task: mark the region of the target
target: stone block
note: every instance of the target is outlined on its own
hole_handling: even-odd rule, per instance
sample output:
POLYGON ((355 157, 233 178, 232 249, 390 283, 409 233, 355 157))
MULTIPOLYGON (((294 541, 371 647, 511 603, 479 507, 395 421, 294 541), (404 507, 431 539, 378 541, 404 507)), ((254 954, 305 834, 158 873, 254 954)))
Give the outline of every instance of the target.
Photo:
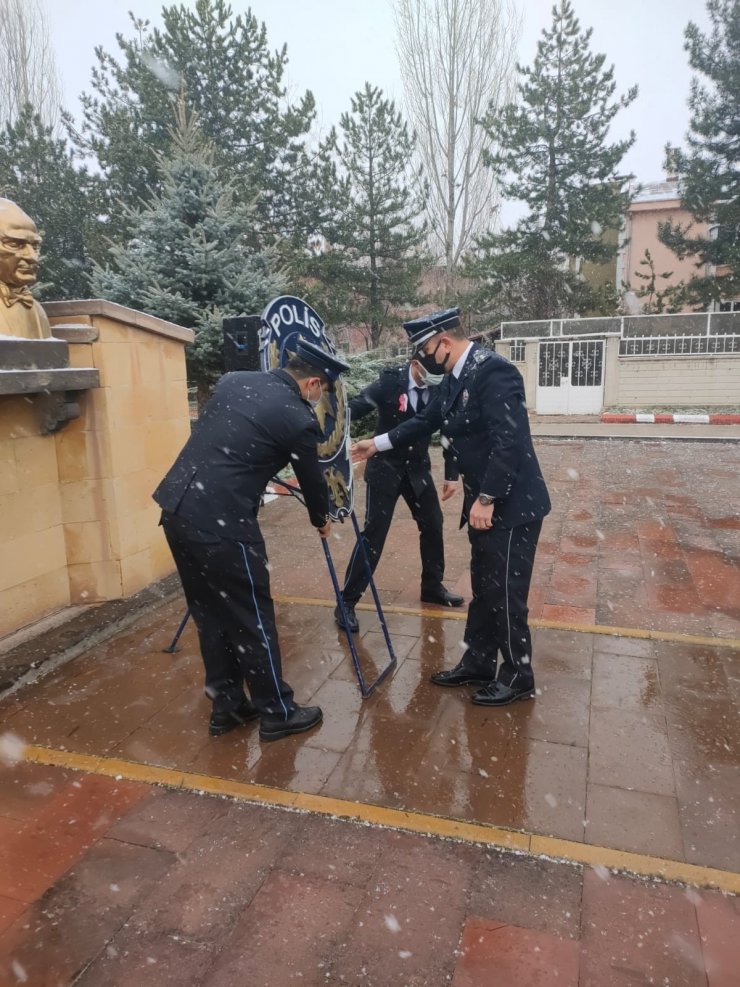
POLYGON ((33 489, 0 495, 0 544, 4 544, 17 537, 22 533, 40 531, 62 524, 61 499, 57 483, 40 485, 33 489))
POLYGON ((65 429, 56 436, 56 444, 59 480, 63 483, 74 481, 112 477, 110 444, 110 439, 102 431, 69 431, 65 429))
POLYGON ((115 509, 117 517, 124 517, 154 509, 154 503, 151 498, 154 490, 161 478, 159 474, 148 469, 117 477, 112 480, 112 485, 115 501, 115 509))
POLYGON ((35 578, 0 592, 0 637, 12 632, 46 615, 62 609, 70 605, 69 583, 66 566, 62 566, 52 571, 44 573, 35 578))
POLYGON ((68 564, 72 565, 91 562, 107 561, 114 557, 111 546, 110 527, 109 523, 105 521, 89 521, 64 524, 64 535, 68 564))
POLYGON ((66 554, 62 526, 57 526, 49 529, 24 533, 3 545, 3 564, 0 570, 0 590, 5 590, 36 578, 63 566, 66 561, 66 554))
POLYGON ((143 512, 117 516, 110 526, 110 541, 113 558, 121 559, 131 556, 148 549, 152 542, 159 521, 159 508, 152 502, 151 508, 143 512))
POLYGON ((15 493, 18 489, 18 480, 16 472, 16 463, 14 451, 13 441, 9 439, 0 440, 0 495, 5 495, 15 493))
POLYGON ((92 343, 71 343, 69 346, 69 366, 77 368, 96 367, 92 343))
POLYGON ((39 436, 39 431, 38 417, 33 404, 33 400, 30 396, 0 395, 0 441, 9 439, 14 440, 26 436, 39 436))
POLYGON ((134 369, 137 363, 135 346, 119 342, 96 342, 93 348, 94 352, 95 366, 100 370, 100 382, 102 388, 128 388, 140 383, 134 369))
POLYGON ((141 471, 148 466, 145 443, 142 439, 142 431, 140 427, 125 427, 112 429, 109 435, 109 440, 111 468, 111 476, 118 477, 141 471))
POLYGON ((108 428, 113 429, 142 424, 165 417, 164 412, 164 398, 158 388, 143 385, 135 387, 106 388, 107 402, 108 428))
POLYGON ((190 415, 187 384, 186 379, 167 380, 164 384, 163 391, 165 415, 167 419, 187 422, 189 432, 190 424, 190 415))
POLYGON ((169 342, 163 345, 162 350, 165 378, 169 381, 186 381, 186 365, 185 350, 183 346, 179 344, 173 344, 169 342))
POLYGON ((99 561, 69 566, 69 579, 70 601, 74 604, 83 604, 119 598, 122 594, 122 586, 120 566, 119 561, 99 561))
POLYGON ((175 420, 151 422, 145 428, 146 466, 161 477, 166 473, 174 462, 188 437, 189 429, 187 422, 175 420))
POLYGON ((109 479, 84 479, 61 483, 62 514, 64 523, 72 523, 108 519, 111 515, 114 503, 113 481, 109 479))
POLYGON ((128 596, 143 588, 153 581, 151 562, 149 548, 140 552, 122 559, 120 563, 122 592, 124 596, 128 596))
POLYGON ((54 438, 50 436, 35 435, 16 439, 14 443, 18 487, 20 490, 31 489, 39 485, 57 482, 59 477, 57 464, 56 447, 54 438))

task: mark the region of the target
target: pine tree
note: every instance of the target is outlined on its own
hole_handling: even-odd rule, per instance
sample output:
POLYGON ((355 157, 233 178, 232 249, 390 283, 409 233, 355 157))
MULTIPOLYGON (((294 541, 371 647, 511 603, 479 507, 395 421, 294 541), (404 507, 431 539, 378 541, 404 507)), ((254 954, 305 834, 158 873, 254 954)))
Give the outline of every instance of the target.
POLYGON ((523 319, 542 319, 588 311, 594 303, 594 293, 579 273, 581 261, 602 264, 616 256, 617 246, 601 233, 619 227, 627 202, 626 183, 631 176, 620 173, 620 163, 636 137, 632 134, 625 140, 609 142, 608 132, 615 115, 635 99, 637 88, 616 99, 613 67, 604 68, 605 56, 590 51, 591 30, 582 31, 569 0, 561 0, 553 9, 553 27, 543 32, 532 67, 518 66, 518 100, 490 114, 483 121, 495 152, 489 153, 487 162, 500 180, 504 197, 522 201, 529 211, 513 229, 480 237, 464 272, 479 281, 481 302, 495 305, 500 314, 523 319))
MULTIPOLYGON (((684 296, 685 288, 683 282, 675 285, 668 283, 673 275, 673 271, 668 271, 659 273, 656 269, 654 260, 648 247, 637 267, 645 270, 635 269, 634 274, 642 283, 634 293, 636 298, 642 300, 642 313, 647 314, 659 314, 678 311, 684 296), (659 287, 662 281, 664 287, 659 287)), ((626 283, 623 287, 628 291, 629 287, 626 283)))
POLYGON ((85 298, 89 296, 92 258, 103 254, 102 229, 98 217, 101 194, 101 180, 79 165, 72 150, 64 139, 55 137, 51 125, 44 124, 40 116, 27 103, 13 123, 8 123, 0 135, 0 195, 16 202, 36 223, 43 235, 43 252, 40 271, 40 282, 35 293, 41 299, 85 298))
POLYGON ((322 228, 326 248, 318 252, 311 273, 320 280, 324 288, 317 293, 331 322, 363 326, 369 346, 376 348, 386 327, 399 324, 391 308, 415 301, 426 260, 420 250, 426 234, 421 218, 424 203, 419 190, 419 175, 410 170, 415 142, 394 103, 384 98, 381 90, 368 84, 351 98, 351 111, 340 116, 340 135, 333 129, 322 151, 333 162, 335 181, 331 196, 333 211, 322 228))
POLYGON ((697 274, 687 285, 689 302, 707 307, 710 303, 740 297, 740 114, 740 0, 708 0, 707 7, 712 24, 711 34, 703 34, 693 22, 688 24, 685 35, 690 64, 704 79, 693 77, 689 100, 691 117, 687 151, 667 146, 667 167, 678 174, 682 203, 695 219, 709 223, 713 228, 710 236, 700 236, 692 231, 692 224, 668 223, 660 225, 660 239, 682 259, 688 256, 696 259, 697 274))
POLYGON ((171 130, 171 154, 158 156, 160 192, 138 211, 128 210, 132 236, 126 244, 111 247, 109 267, 96 266, 93 281, 95 291, 102 297, 152 313, 157 316, 195 330, 196 339, 188 357, 189 377, 197 386, 201 402, 222 371, 222 317, 260 311, 270 299, 284 290, 284 281, 269 252, 256 252, 250 245, 253 222, 252 210, 235 199, 233 184, 222 182, 215 167, 213 146, 204 141, 195 116, 187 113, 181 100, 177 109, 175 126, 171 130))
POLYGON ((304 141, 315 113, 314 98, 308 91, 293 106, 287 98, 284 80, 288 49, 269 50, 266 29, 249 10, 234 17, 228 0, 197 0, 192 10, 179 3, 162 9, 163 29, 152 29, 148 21, 133 18, 134 38, 117 37, 123 59, 97 48, 98 66, 93 70, 92 91, 81 96, 85 120, 77 139, 85 150, 94 155, 104 172, 109 187, 114 221, 118 202, 133 207, 160 184, 158 156, 168 149, 171 93, 183 92, 187 107, 197 113, 203 135, 214 147, 214 164, 235 183, 235 196, 246 203, 258 198, 253 227, 269 237, 306 235, 308 198, 301 181, 307 157, 304 141))

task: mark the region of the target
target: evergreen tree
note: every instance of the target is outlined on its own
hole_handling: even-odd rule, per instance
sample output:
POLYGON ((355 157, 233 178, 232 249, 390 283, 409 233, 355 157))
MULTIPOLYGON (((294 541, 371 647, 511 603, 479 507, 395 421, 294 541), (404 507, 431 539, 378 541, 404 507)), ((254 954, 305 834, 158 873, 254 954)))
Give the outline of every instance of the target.
POLYGON ((579 273, 583 261, 601 264, 616 256, 617 245, 601 235, 604 230, 619 228, 627 202, 626 183, 631 176, 620 174, 620 163, 636 137, 609 143, 608 132, 615 115, 635 99, 637 88, 616 99, 613 67, 604 69, 605 56, 590 51, 591 30, 582 31, 569 0, 561 0, 553 9, 553 27, 543 32, 532 67, 518 66, 518 100, 487 115, 483 122, 495 152, 488 154, 488 163, 501 182, 504 197, 525 202, 528 212, 514 228, 480 237, 464 271, 480 283, 480 301, 497 306, 499 314, 521 319, 542 319, 589 311, 595 303, 595 294, 579 273))
POLYGON ((384 98, 381 90, 368 84, 351 99, 351 112, 342 114, 339 134, 333 129, 322 152, 333 164, 334 188, 327 191, 334 212, 324 222, 322 248, 317 253, 310 271, 322 284, 316 296, 331 322, 363 326, 369 347, 376 348, 386 327, 399 324, 392 307, 415 301, 426 260, 420 251, 426 232, 421 217, 424 205, 418 175, 410 170, 415 141, 393 102, 384 98))
POLYGON ((105 173, 112 201, 133 207, 160 186, 158 156, 168 148, 171 93, 183 92, 187 107, 197 112, 204 137, 213 144, 215 165, 234 182, 234 194, 243 202, 257 201, 253 226, 268 236, 304 236, 311 221, 304 216, 309 200, 301 182, 306 160, 305 138, 314 116, 314 98, 307 91, 294 106, 287 101, 284 77, 287 61, 287 47, 271 52, 265 28, 249 10, 234 17, 228 0, 197 0, 192 10, 181 4, 162 9, 163 29, 152 29, 149 22, 131 17, 136 34, 131 40, 118 35, 121 61, 98 47, 91 92, 81 96, 85 120, 77 138, 86 151, 94 155, 105 173))
MULTIPOLYGON (((669 271, 658 273, 655 266, 655 262, 648 247, 637 267, 645 270, 636 269, 633 274, 642 283, 634 292, 636 298, 642 300, 642 313, 647 314, 659 314, 679 311, 684 296, 685 286, 682 282, 678 284, 665 284, 672 278, 673 272, 669 271), (662 281, 664 287, 659 287, 662 281)), ((628 289, 629 285, 624 284, 623 288, 628 289)))
POLYGON ((689 301, 706 308, 710 303, 740 297, 740 105, 740 0, 708 0, 707 7, 712 24, 711 34, 703 34, 694 23, 689 23, 685 35, 690 64, 704 79, 693 77, 689 101, 691 115, 688 151, 667 147, 667 168, 678 173, 682 202, 696 220, 710 223, 713 228, 711 236, 700 236, 692 231, 692 224, 662 223, 659 238, 682 259, 687 256, 696 258, 697 275, 687 285, 689 301))
POLYGON ((170 156, 158 156, 160 192, 138 211, 128 210, 132 236, 126 244, 111 247, 109 267, 95 267, 93 281, 95 291, 102 297, 152 313, 157 316, 195 330, 195 342, 188 356, 189 377, 197 386, 201 403, 222 371, 222 318, 227 316, 260 311, 270 299, 284 291, 284 281, 269 252, 256 252, 251 245, 253 218, 251 208, 236 201, 232 184, 221 181, 214 163, 214 149, 202 139, 196 118, 188 113, 180 101, 172 134, 170 156))
POLYGON ((89 298, 92 259, 102 253, 102 227, 98 217, 101 194, 101 180, 78 165, 73 152, 65 140, 54 136, 52 125, 45 125, 40 117, 28 103, 12 123, 8 123, 0 134, 0 195, 13 200, 35 221, 43 236, 43 252, 40 271, 40 282, 35 293, 40 299, 89 298))

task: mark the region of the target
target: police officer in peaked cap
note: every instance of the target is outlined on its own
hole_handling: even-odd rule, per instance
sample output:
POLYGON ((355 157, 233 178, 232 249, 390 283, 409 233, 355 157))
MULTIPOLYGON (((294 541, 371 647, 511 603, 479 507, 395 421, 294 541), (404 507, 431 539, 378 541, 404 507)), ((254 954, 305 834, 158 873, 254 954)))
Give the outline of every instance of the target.
POLYGON ((310 729, 322 721, 320 707, 302 707, 295 702, 292 690, 282 677, 281 659, 264 542, 257 519, 261 497, 270 479, 290 463, 298 479, 311 523, 325 539, 330 529, 328 492, 316 450, 322 436, 313 409, 325 392, 332 391, 339 374, 349 369, 347 364, 302 338, 285 368, 261 372, 231 372, 221 378, 179 456, 152 496, 162 509, 162 523, 198 633, 205 672, 205 690, 212 702, 209 731, 212 736, 224 734, 241 724, 260 718, 260 740, 271 741, 310 729))
MULTIPOLYGON (((365 470, 366 494, 365 523, 362 536, 373 573, 380 559, 398 500, 403 497, 419 530, 419 545, 422 565, 420 595, 422 601, 443 606, 458 607, 463 605, 464 598, 448 590, 443 583, 445 565, 443 535, 443 516, 432 476, 429 455, 429 435, 425 434, 409 445, 404 444, 368 462, 365 470)), ((350 411, 353 421, 376 411, 378 415, 377 433, 386 433, 439 399, 439 387, 444 375, 428 373, 416 359, 399 366, 386 368, 377 379, 350 401, 350 411)), ((351 630, 356 631, 360 628, 354 608, 369 584, 366 563, 358 545, 352 553, 345 576, 342 594, 351 630)), ((445 462, 445 490, 455 490, 459 475, 453 461, 445 462)), ((334 615, 338 624, 344 627, 342 614, 338 606, 334 615)))
POLYGON ((404 324, 416 358, 430 373, 444 373, 439 401, 383 435, 354 444, 352 451, 356 461, 411 443, 440 429, 446 441, 444 455, 453 461, 463 478, 464 502, 461 525, 467 524, 471 551, 471 579, 473 598, 469 606, 465 635, 466 651, 457 666, 431 675, 433 684, 444 686, 480 685, 471 700, 478 705, 501 706, 535 696, 527 600, 535 554, 543 519, 550 511, 550 500, 531 439, 522 378, 518 370, 502 356, 468 340, 461 325, 459 308, 431 314, 404 324))

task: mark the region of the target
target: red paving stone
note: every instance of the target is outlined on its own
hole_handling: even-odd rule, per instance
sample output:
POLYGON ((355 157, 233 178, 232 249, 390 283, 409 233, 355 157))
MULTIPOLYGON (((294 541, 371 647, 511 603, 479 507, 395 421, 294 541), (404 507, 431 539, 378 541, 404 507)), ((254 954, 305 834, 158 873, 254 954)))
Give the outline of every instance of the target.
POLYGON ((740 962, 740 900, 709 892, 635 880, 612 873, 406 833, 187 793, 153 789, 107 828, 35 902, 14 904, 0 930, 0 984, 44 985, 199 985, 211 987, 237 983, 273 987, 296 983, 413 987, 451 982, 458 987, 561 984, 595 987, 641 983, 727 987, 735 984, 740 962))
POLYGON ((454 972, 453 987, 508 987, 515 984, 519 987, 541 987, 544 983, 561 987, 579 987, 579 949, 577 943, 560 939, 547 933, 502 924, 472 917, 466 922, 460 947, 461 957, 454 972))

